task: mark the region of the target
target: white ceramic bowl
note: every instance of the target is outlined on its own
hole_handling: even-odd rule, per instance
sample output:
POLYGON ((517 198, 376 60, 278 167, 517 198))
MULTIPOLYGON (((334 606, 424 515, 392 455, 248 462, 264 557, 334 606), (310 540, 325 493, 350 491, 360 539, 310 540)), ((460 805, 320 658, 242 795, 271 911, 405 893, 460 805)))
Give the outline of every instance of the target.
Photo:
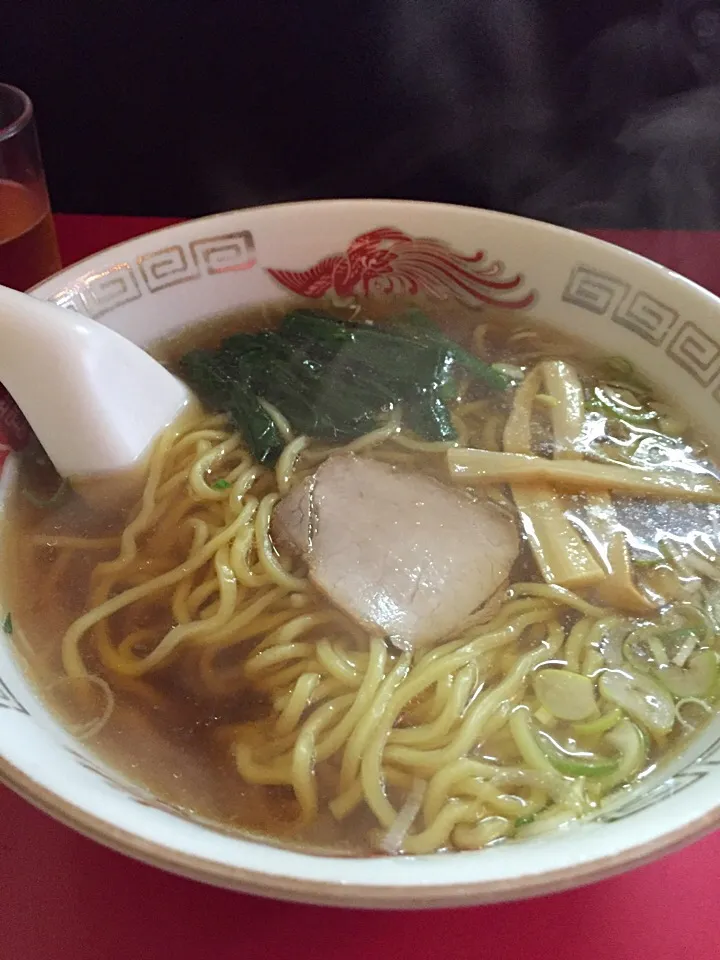
MULTIPOLYGON (((690 409, 698 426, 715 441, 720 440, 720 300, 690 282, 646 260, 599 241, 544 224, 473 209, 410 202, 330 201, 238 211, 174 226, 109 249, 62 272, 37 287, 34 294, 101 320, 140 344, 229 309, 298 292, 310 296, 420 291, 438 298, 460 297, 479 310, 487 302, 503 303, 512 314, 524 309, 614 355, 623 355, 690 409)), ((595 880, 658 857, 706 833, 720 822, 720 719, 697 739, 686 753, 592 823, 577 824, 557 834, 474 853, 395 858, 348 859, 306 855, 222 834, 183 817, 104 767, 59 727, 26 681, 6 640, 0 649, 0 775, 14 789, 57 818, 105 844, 166 869, 226 887, 309 902, 380 907, 434 907, 495 901, 554 891, 595 880)))

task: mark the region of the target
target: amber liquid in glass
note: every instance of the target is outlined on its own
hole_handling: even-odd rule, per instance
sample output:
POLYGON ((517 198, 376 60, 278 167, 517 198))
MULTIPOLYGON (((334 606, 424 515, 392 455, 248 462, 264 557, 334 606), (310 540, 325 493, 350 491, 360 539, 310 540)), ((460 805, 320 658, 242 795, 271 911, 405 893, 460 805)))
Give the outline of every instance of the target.
POLYGON ((61 266, 52 216, 43 184, 25 185, 12 181, 0 179, 0 284, 20 290, 25 290, 57 271, 61 266))

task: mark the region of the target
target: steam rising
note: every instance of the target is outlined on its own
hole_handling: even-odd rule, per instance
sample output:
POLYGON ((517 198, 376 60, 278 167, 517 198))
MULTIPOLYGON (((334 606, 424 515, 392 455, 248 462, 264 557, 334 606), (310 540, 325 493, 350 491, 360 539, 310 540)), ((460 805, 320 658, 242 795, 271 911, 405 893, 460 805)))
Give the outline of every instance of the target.
POLYGON ((393 95, 406 105, 408 121, 398 138, 409 152, 403 164, 397 145, 391 155, 378 148, 368 171, 368 193, 381 191, 453 200, 511 211, 575 227, 632 226, 700 229, 720 224, 720 3, 691 0, 667 0, 659 14, 623 18, 564 64, 555 49, 545 4, 531 0, 497 0, 479 4, 471 0, 447 0, 441 5, 422 0, 399 0, 392 8, 387 54, 393 95), (448 196, 437 197, 440 182, 448 196))
POLYGON ((532 196, 518 198, 518 205, 528 214, 574 226, 640 226, 673 229, 699 229, 716 227, 720 219, 718 144, 720 140, 720 3, 667 0, 660 15, 625 19, 601 34, 577 60, 573 73, 579 88, 569 117, 578 132, 578 144, 562 176, 532 196))
POLYGON ((348 37, 346 70, 364 110, 345 124, 342 110, 326 116, 328 138, 333 144, 333 161, 320 169, 326 150, 321 149, 317 174, 296 176, 289 188, 258 175, 240 182, 238 169, 213 170, 206 185, 213 207, 312 197, 390 196, 464 203, 518 213, 576 227, 717 228, 720 224, 720 0, 659 0, 653 13, 636 13, 645 0, 605 1, 617 10, 614 24, 598 29, 597 21, 614 15, 600 3, 571 5, 543 0, 398 0, 372 6, 372 37, 348 37), (594 18, 586 40, 579 36, 588 17, 594 18))

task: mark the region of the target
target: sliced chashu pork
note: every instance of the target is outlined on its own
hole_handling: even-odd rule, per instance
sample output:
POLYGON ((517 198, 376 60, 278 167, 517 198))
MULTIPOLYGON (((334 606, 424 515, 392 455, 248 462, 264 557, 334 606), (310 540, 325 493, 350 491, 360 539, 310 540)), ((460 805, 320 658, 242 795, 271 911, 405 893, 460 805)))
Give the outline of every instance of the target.
POLYGON ((402 472, 380 462, 349 455, 331 456, 308 480, 294 488, 275 508, 271 532, 278 547, 286 546, 306 559, 311 579, 336 605, 365 626, 380 629, 400 647, 410 648, 442 639, 495 592, 507 577, 520 548, 515 525, 490 502, 478 502, 422 474, 402 472))

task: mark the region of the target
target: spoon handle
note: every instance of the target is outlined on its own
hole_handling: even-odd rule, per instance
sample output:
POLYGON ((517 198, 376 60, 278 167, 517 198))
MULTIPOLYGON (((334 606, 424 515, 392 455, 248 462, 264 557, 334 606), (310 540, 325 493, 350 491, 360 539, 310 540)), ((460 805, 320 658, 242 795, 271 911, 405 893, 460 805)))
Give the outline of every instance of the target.
POLYGON ((67 477, 100 474, 129 468, 145 454, 155 437, 177 417, 190 398, 187 388, 141 348, 98 322, 25 294, 0 286, 0 380, 17 403, 60 474, 67 477))

